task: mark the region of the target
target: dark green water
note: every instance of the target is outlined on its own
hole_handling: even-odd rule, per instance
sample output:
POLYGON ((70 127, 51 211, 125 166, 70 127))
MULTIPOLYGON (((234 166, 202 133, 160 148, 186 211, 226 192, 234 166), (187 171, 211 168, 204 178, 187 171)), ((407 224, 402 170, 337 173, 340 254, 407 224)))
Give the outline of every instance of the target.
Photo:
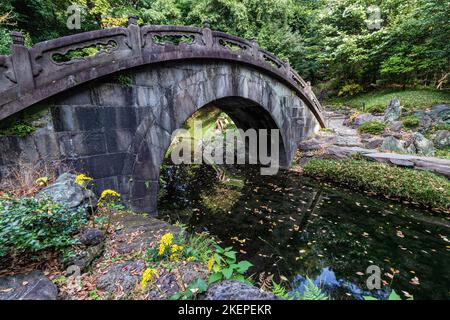
POLYGON ((321 184, 291 172, 282 172, 275 176, 261 176, 257 167, 228 168, 225 175, 219 174, 210 166, 197 166, 164 166, 162 174, 166 183, 160 194, 159 206, 161 217, 172 222, 179 221, 185 224, 193 231, 208 231, 225 245, 233 245, 239 252, 239 258, 251 261, 254 265, 249 273, 272 272, 277 280, 282 276, 288 279, 291 290, 301 290, 305 277, 312 279, 334 298, 345 299, 359 299, 367 293, 384 299, 392 288, 404 298, 410 293, 416 299, 448 299, 450 295, 450 219, 433 217, 423 209, 416 209, 392 202, 369 197, 337 187, 321 184), (384 284, 381 290, 367 290, 365 269, 371 264, 381 267, 384 284), (399 270, 391 280, 392 270, 399 270))

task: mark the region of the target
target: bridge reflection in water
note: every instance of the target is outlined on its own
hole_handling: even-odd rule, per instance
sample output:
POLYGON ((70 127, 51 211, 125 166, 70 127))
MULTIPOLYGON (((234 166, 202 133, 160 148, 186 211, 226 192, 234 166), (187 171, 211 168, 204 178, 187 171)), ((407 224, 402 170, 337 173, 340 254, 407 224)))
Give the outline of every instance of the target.
POLYGON ((447 242, 450 238, 449 223, 444 219, 430 218, 429 213, 392 202, 364 196, 350 191, 321 184, 292 172, 281 172, 276 176, 260 176, 257 167, 225 167, 227 179, 218 180, 215 170, 206 166, 173 166, 166 164, 162 174, 166 186, 160 195, 159 204, 161 217, 170 221, 180 221, 188 225, 191 230, 209 232, 220 240, 223 246, 232 245, 239 251, 239 259, 248 259, 255 265, 249 271, 258 282, 258 275, 263 272, 275 274, 275 281, 281 281, 280 275, 288 279, 291 293, 303 292, 306 276, 318 284, 332 297, 344 299, 360 299, 366 294, 382 299, 386 298, 392 288, 405 299, 406 292, 418 299, 449 299, 450 274, 447 267, 450 256, 447 242), (366 270, 371 264, 381 267, 381 278, 385 282, 381 290, 368 290, 366 270), (395 270, 399 271, 392 280, 390 276, 395 270), (398 236, 400 230, 405 237, 398 236), (413 281, 416 276, 420 284, 413 281))

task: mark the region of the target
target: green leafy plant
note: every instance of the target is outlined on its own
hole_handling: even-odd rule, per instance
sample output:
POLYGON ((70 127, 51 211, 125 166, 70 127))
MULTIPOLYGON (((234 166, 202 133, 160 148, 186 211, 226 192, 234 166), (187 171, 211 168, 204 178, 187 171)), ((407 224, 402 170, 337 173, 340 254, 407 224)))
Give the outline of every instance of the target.
POLYGON ((324 294, 320 288, 314 284, 312 280, 308 278, 307 281, 303 295, 300 300, 328 300, 329 298, 328 296, 324 294))
POLYGON ((441 158, 446 159, 450 159, 450 146, 446 146, 448 147, 441 148, 437 148, 435 151, 435 156, 441 158))
POLYGON ((98 290, 93 290, 89 291, 89 298, 91 298, 93 300, 102 300, 102 299, 99 295, 97 291, 98 290))
POLYGON ((290 297, 287 291, 283 285, 273 281, 272 284, 272 293, 277 296, 281 298, 286 300, 290 300, 294 298, 290 297))
POLYGON ((66 254, 68 250, 79 242, 72 237, 83 224, 87 223, 85 210, 81 208, 77 209, 70 209, 60 204, 57 204, 47 200, 38 200, 31 198, 23 198, 19 200, 6 198, 0 200, 0 257, 13 253, 18 254, 36 253, 43 250, 52 249, 66 254))
POLYGON ((296 290, 293 294, 289 294, 284 286, 274 281, 272 283, 272 293, 277 296, 283 299, 288 300, 327 300, 330 298, 324 293, 323 293, 321 289, 317 286, 314 283, 311 279, 307 278, 307 282, 306 282, 303 294, 300 295, 296 290))
POLYGON ((215 251, 208 262, 208 269, 213 271, 208 280, 210 284, 226 279, 232 279, 249 283, 249 280, 244 276, 247 271, 252 265, 251 263, 245 260, 237 263, 236 256, 236 251, 232 251, 232 247, 223 248, 215 244, 215 251))
POLYGON ((363 87, 362 86, 358 84, 350 83, 351 84, 346 84, 339 90, 338 95, 340 97, 349 96, 353 96, 363 91, 363 87))
POLYGON ((383 114, 385 110, 385 106, 383 105, 373 105, 368 107, 367 107, 365 111, 369 113, 376 114, 383 114))
POLYGON ((383 133, 386 127, 387 126, 383 123, 379 121, 369 121, 364 123, 358 128, 359 132, 364 133, 368 133, 376 135, 383 133))
POLYGON ((190 300, 194 299, 200 294, 206 292, 208 285, 203 279, 199 278, 198 278, 190 284, 189 285, 184 291, 176 293, 170 297, 170 300, 190 300))
POLYGON ((7 127, 0 130, 0 136, 18 136, 22 138, 23 138, 29 135, 35 131, 36 129, 35 127, 28 123, 26 122, 20 121, 14 123, 7 127))
POLYGON ((376 194, 380 194, 395 199, 402 199, 415 202, 420 204, 444 211, 450 209, 450 182, 447 178, 439 176, 430 172, 391 166, 375 162, 352 160, 311 160, 303 168, 306 175, 317 179, 321 179, 338 183, 361 191, 365 190, 376 194))
POLYGON ((407 116, 402 119, 402 124, 404 128, 410 129, 418 127, 420 123, 420 120, 416 117, 412 115, 408 116, 407 116))
POLYGON ((203 232, 198 234, 191 234, 187 236, 187 240, 185 246, 185 255, 188 257, 193 257, 193 260, 203 263, 207 263, 209 258, 212 254, 215 244, 216 246, 216 241, 212 238, 210 234, 206 232, 203 232))

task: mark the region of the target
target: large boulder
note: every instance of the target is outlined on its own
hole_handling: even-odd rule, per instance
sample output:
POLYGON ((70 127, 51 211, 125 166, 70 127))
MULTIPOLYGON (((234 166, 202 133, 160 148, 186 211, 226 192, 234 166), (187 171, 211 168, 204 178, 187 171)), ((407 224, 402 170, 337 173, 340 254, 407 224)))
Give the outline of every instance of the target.
POLYGON ((362 114, 358 114, 357 116, 349 118, 344 122, 345 125, 353 127, 358 127, 367 122, 374 121, 383 121, 383 117, 381 116, 376 116, 369 113, 364 113, 362 114))
POLYGON ((425 129, 430 127, 433 125, 434 121, 433 119, 428 112, 421 110, 420 110, 413 113, 413 116, 419 119, 419 128, 421 128, 425 129))
POLYGON ((427 156, 434 156, 435 151, 434 149, 434 145, 432 141, 426 138, 421 134, 419 133, 415 133, 412 138, 412 142, 409 147, 413 146, 416 154, 427 156))
POLYGON ((26 274, 3 277, 0 278, 0 300, 56 300, 58 296, 58 290, 55 284, 50 281, 41 271, 33 271, 32 273, 26 274))
POLYGON ((82 187, 75 182, 76 176, 77 175, 69 173, 65 173, 60 175, 54 183, 41 190, 36 197, 39 199, 50 199, 56 202, 64 205, 70 208, 74 208, 83 207, 87 209, 95 206, 97 202, 97 199, 94 193, 90 190, 82 187))
POLYGON ((94 228, 86 228, 80 233, 79 238, 80 241, 83 245, 88 246, 93 246, 97 245, 101 243, 105 240, 105 235, 101 230, 94 228))
POLYGON ((71 260, 65 261, 66 265, 76 266, 81 270, 79 271, 85 272, 91 265, 94 260, 102 255, 105 245, 102 241, 101 243, 84 248, 77 253, 71 260))
POLYGON ((172 270, 164 269, 166 270, 160 270, 157 278, 152 285, 147 287, 148 293, 146 299, 153 300, 167 300, 176 293, 185 290, 179 286, 182 282, 186 286, 192 283, 198 279, 201 279, 206 282, 208 273, 207 268, 202 264, 194 262, 174 261, 172 265, 172 270))
POLYGON ((399 132, 402 128, 403 124, 402 121, 394 121, 388 124, 390 125, 388 127, 390 131, 395 132, 399 132))
POLYGON ((279 298, 273 294, 263 291, 256 287, 246 284, 242 282, 230 280, 226 280, 212 285, 208 288, 204 298, 206 300, 279 300, 279 298))
POLYGON ((379 138, 376 137, 369 139, 366 141, 365 142, 365 147, 368 149, 374 149, 378 148, 383 144, 384 140, 383 138, 379 138))
POLYGON ((445 123, 450 124, 450 105, 444 104, 440 105, 436 105, 432 107, 429 113, 435 122, 441 123, 445 123))
POLYGON ((435 143, 437 147, 442 148, 446 148, 444 147, 450 146, 450 131, 446 130, 441 130, 437 131, 434 137, 434 143, 435 143))
POLYGON ((398 121, 400 119, 401 115, 401 108, 399 99, 395 98, 390 101, 390 102, 385 111, 384 116, 384 120, 388 122, 398 121))
POLYGON ((135 261, 131 261, 115 264, 110 267, 106 272, 97 279, 96 284, 97 289, 109 292, 110 293, 114 293, 119 290, 125 293, 133 291, 139 283, 142 274, 146 267, 145 261, 141 260, 137 260, 135 261))
POLYGON ((400 140, 399 140, 392 136, 387 136, 389 137, 386 137, 381 145, 380 150, 384 152, 390 152, 405 153, 406 151, 404 147, 404 142, 400 140))

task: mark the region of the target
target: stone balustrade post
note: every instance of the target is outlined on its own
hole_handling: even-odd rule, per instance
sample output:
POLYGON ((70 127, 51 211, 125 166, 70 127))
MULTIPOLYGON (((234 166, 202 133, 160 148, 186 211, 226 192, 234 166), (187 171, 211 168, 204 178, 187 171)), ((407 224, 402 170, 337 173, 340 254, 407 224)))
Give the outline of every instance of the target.
POLYGON ((210 28, 210 25, 208 21, 204 21, 202 31, 203 40, 207 48, 210 49, 213 47, 213 37, 212 32, 210 28))
POLYGON ((291 72, 291 68, 290 63, 288 59, 284 60, 284 62, 285 72, 289 79, 291 79, 290 76, 291 72))
POLYGON ((142 52, 142 47, 141 30, 137 23, 137 18, 134 16, 130 16, 128 20, 128 26, 129 34, 128 38, 129 44, 132 48, 133 54, 135 56, 141 56, 142 52))
POLYGON ((252 38, 251 41, 251 48, 252 56, 257 59, 259 59, 259 46, 256 40, 256 38, 252 38))
POLYGON ((29 50, 25 47, 24 42, 24 38, 21 32, 11 32, 12 43, 11 50, 12 53, 11 58, 15 75, 19 88, 21 94, 25 93, 30 90, 34 89, 35 85, 34 81, 33 72, 29 50))

